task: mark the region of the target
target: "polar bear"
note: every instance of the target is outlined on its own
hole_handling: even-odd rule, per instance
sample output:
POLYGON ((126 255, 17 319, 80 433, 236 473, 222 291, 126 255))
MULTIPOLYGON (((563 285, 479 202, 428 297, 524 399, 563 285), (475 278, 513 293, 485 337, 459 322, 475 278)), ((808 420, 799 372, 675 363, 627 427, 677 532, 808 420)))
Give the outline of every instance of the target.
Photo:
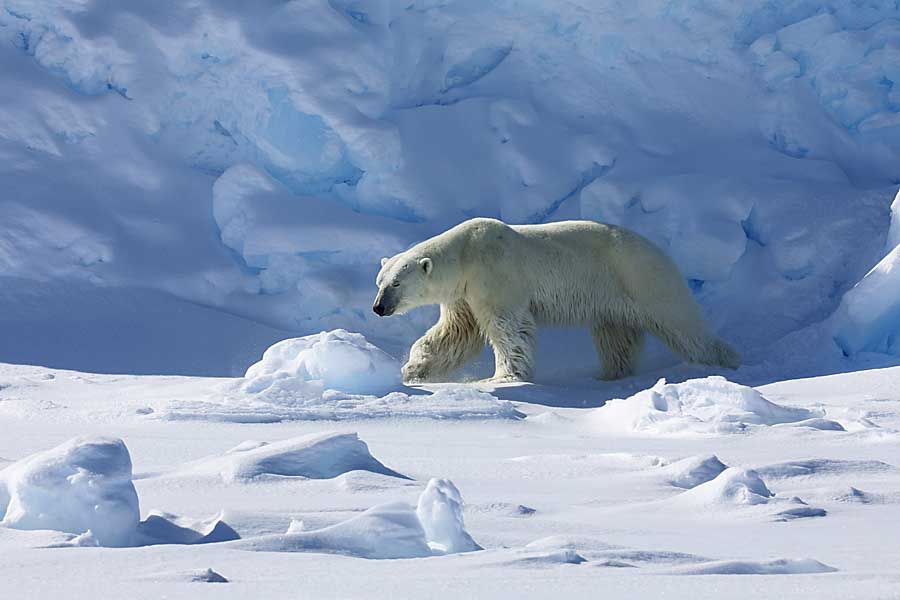
POLYGON ((391 258, 382 259, 373 311, 380 316, 400 314, 422 305, 440 304, 440 319, 411 347, 409 359, 402 370, 404 380, 409 383, 439 381, 478 355, 487 341, 493 347, 495 359, 493 382, 530 381, 534 372, 535 328, 540 325, 583 325, 589 328, 602 362, 601 379, 612 380, 632 375, 641 351, 645 331, 657 336, 670 348, 687 361, 736 369, 740 358, 730 346, 710 334, 685 282, 674 263, 646 238, 623 228, 590 221, 570 221, 536 225, 508 225, 492 218, 470 219, 391 258))

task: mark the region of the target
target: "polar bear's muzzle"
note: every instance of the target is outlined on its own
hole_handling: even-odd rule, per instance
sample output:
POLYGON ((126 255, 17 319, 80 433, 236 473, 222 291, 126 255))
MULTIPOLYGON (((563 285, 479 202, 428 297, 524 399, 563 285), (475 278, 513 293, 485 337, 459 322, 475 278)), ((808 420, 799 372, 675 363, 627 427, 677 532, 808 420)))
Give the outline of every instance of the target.
POLYGON ((373 310, 377 315, 385 317, 390 316, 395 312, 398 302, 395 294, 391 294, 387 289, 383 290, 379 290, 373 305, 373 310))

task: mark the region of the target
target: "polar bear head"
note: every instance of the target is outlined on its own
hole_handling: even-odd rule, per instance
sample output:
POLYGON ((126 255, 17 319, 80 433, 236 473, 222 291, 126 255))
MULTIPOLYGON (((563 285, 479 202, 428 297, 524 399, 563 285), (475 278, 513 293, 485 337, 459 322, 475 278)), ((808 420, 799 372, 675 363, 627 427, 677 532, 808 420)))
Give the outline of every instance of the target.
POLYGON ((438 302, 433 296, 432 276, 434 263, 430 257, 405 252, 390 258, 383 258, 381 262, 382 267, 376 279, 378 290, 373 306, 373 311, 380 316, 389 316, 395 314, 400 314, 417 307, 438 302))

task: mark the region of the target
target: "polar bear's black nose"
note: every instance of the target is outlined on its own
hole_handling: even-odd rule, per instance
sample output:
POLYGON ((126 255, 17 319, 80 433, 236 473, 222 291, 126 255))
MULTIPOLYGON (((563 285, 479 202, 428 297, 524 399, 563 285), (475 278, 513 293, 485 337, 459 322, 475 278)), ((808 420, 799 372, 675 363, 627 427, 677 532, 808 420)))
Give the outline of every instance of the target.
POLYGON ((380 303, 378 303, 373 306, 373 310, 376 314, 380 316, 384 316, 385 314, 385 307, 380 303))

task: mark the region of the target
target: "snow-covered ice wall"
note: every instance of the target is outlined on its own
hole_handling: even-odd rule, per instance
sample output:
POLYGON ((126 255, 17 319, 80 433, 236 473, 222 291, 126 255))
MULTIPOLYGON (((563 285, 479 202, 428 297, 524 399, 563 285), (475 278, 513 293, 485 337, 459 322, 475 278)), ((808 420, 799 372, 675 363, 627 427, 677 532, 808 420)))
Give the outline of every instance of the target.
POLYGON ((622 224, 646 234, 675 258, 717 329, 753 361, 780 337, 829 317, 846 291, 883 256, 890 220, 890 204, 900 180, 900 7, 892 0, 749 0, 743 3, 702 0, 393 0, 197 1, 0 0, 0 359, 95 370, 142 372, 241 373, 273 340, 342 327, 398 349, 423 329, 432 313, 377 322, 369 309, 378 259, 473 215, 494 216, 515 223, 587 218, 622 224))

